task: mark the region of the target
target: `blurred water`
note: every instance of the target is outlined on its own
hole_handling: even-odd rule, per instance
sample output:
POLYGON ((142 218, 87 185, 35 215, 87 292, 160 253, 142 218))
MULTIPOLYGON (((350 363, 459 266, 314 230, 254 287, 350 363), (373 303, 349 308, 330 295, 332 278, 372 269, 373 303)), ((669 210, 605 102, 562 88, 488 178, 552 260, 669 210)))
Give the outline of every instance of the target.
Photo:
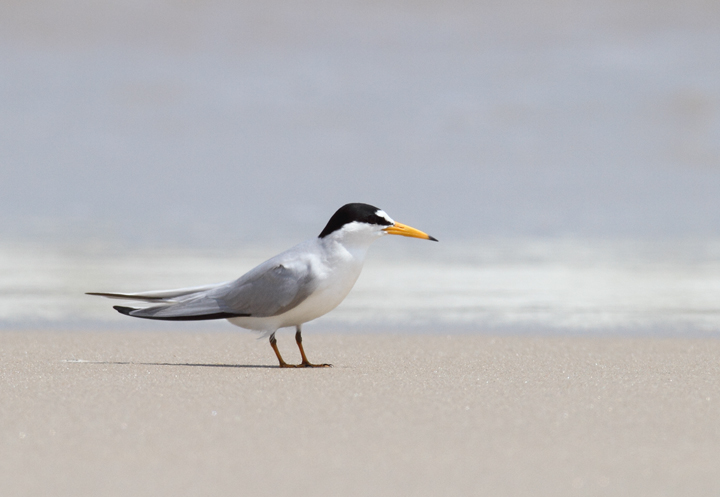
POLYGON ((713 2, 656 2, 650 11, 643 2, 425 2, 314 2, 296 5, 291 2, 93 2, 0 2, 0 227, 6 237, 47 240, 109 239, 130 244, 216 247, 289 235, 303 237, 317 230, 337 207, 351 200, 377 204, 402 222, 421 225, 445 239, 500 235, 576 235, 592 237, 717 236, 720 226, 720 7, 713 2))
POLYGON ((391 248, 380 248, 347 304, 326 318, 326 323, 414 325, 434 322, 464 326, 637 329, 647 327, 715 329, 716 245, 720 230, 720 3, 688 1, 504 2, 309 1, 87 2, 71 1, 0 2, 0 319, 6 325, 113 322, 100 304, 77 297, 86 290, 140 290, 229 280, 277 251, 318 232, 335 209, 350 200, 374 203, 398 220, 428 231, 443 241, 436 247, 419 250, 410 262, 391 248), (529 246, 540 255, 525 258, 529 246))
MULTIPOLYGON (((309 325, 308 329, 416 330, 535 331, 662 333, 688 333, 717 334, 720 330, 720 240, 652 243, 562 240, 558 239, 508 239, 422 248, 373 250, 355 289, 338 309, 309 325)), ((87 291, 137 291, 183 287, 232 280, 274 253, 275 247, 260 248, 242 253, 151 251, 130 254, 101 250, 51 252, 4 246, 0 252, 0 269, 4 276, 0 283, 0 327, 92 327, 111 328, 163 326, 169 329, 195 326, 199 323, 159 323, 127 318, 110 309, 114 301, 83 295, 87 291)), ((214 329, 229 324, 204 323, 214 329)))

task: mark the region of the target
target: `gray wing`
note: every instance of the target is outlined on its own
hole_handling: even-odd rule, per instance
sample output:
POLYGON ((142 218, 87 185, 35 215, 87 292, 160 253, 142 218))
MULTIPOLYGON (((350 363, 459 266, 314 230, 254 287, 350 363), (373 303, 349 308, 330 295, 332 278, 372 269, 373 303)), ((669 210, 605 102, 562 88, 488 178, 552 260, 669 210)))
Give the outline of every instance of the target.
POLYGON ((317 283, 313 277, 310 264, 306 262, 294 261, 290 263, 280 263, 271 259, 233 282, 213 290, 207 293, 217 299, 222 309, 227 312, 241 313, 256 317, 268 317, 277 315, 287 312, 301 303, 316 289, 317 283))
POLYGON ((172 302, 179 298, 190 296, 192 294, 198 294, 204 291, 213 289, 217 287, 225 285, 227 283, 221 283, 180 289, 129 293, 86 292, 87 295, 100 296, 113 299, 130 300, 136 300, 148 302, 172 302))
MULTIPOLYGON (((242 316, 267 317, 281 314, 297 306, 311 294, 317 286, 312 275, 310 263, 295 261, 280 264, 277 257, 269 260, 232 282, 215 286, 203 291, 180 294, 171 291, 155 293, 156 297, 163 293, 166 299, 172 293, 172 301, 143 309, 115 306, 119 312, 135 317, 166 320, 186 320, 223 319, 242 316)), ((104 295, 122 299, 120 294, 104 295)), ((153 292, 147 292, 143 297, 147 298, 153 292)), ((136 299, 139 294, 130 294, 136 299)))

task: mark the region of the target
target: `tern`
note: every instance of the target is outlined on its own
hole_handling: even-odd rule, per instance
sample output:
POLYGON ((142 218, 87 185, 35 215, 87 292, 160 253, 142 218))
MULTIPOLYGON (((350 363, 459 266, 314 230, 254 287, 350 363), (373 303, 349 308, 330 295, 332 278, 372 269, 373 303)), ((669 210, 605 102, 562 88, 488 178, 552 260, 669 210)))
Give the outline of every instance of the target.
POLYGON ((349 203, 336 211, 318 237, 303 242, 264 262, 234 281, 185 289, 131 293, 104 293, 90 292, 86 294, 118 299, 141 301, 156 304, 148 307, 113 306, 118 312, 133 317, 158 320, 184 321, 224 319, 237 326, 260 332, 267 336, 281 367, 330 367, 330 364, 313 364, 308 361, 302 345, 301 327, 305 323, 328 313, 340 304, 350 292, 360 274, 368 248, 376 240, 386 235, 397 235, 437 241, 434 237, 416 229, 394 221, 382 209, 363 203, 349 203), (295 337, 302 361, 299 365, 287 364, 279 352, 275 335, 279 328, 296 327, 295 337))

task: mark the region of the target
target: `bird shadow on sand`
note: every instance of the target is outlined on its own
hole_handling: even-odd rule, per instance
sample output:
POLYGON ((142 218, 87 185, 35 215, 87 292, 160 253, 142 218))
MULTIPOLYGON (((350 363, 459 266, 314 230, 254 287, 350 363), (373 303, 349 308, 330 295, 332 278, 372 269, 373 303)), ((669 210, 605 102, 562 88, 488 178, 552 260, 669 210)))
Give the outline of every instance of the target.
POLYGON ((77 360, 64 360, 61 362, 80 364, 109 365, 128 365, 151 366, 165 366, 188 367, 228 368, 247 368, 270 369, 279 369, 279 366, 273 365, 257 365, 235 364, 221 364, 187 363, 148 362, 116 361, 99 361, 77 360))

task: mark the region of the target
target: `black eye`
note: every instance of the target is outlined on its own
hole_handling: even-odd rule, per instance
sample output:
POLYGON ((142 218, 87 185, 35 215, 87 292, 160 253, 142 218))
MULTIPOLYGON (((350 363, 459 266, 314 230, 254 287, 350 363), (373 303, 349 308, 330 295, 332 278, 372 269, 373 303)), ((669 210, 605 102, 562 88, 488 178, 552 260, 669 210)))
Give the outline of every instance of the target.
POLYGON ((322 238, 342 228, 343 226, 352 222, 361 222, 384 226, 392 225, 392 223, 385 218, 376 214, 380 209, 371 205, 362 203, 353 203, 345 205, 336 211, 318 237, 322 238))
POLYGON ((366 221, 370 224, 374 224, 384 226, 389 226, 393 224, 384 217, 374 214, 371 218, 366 221))

